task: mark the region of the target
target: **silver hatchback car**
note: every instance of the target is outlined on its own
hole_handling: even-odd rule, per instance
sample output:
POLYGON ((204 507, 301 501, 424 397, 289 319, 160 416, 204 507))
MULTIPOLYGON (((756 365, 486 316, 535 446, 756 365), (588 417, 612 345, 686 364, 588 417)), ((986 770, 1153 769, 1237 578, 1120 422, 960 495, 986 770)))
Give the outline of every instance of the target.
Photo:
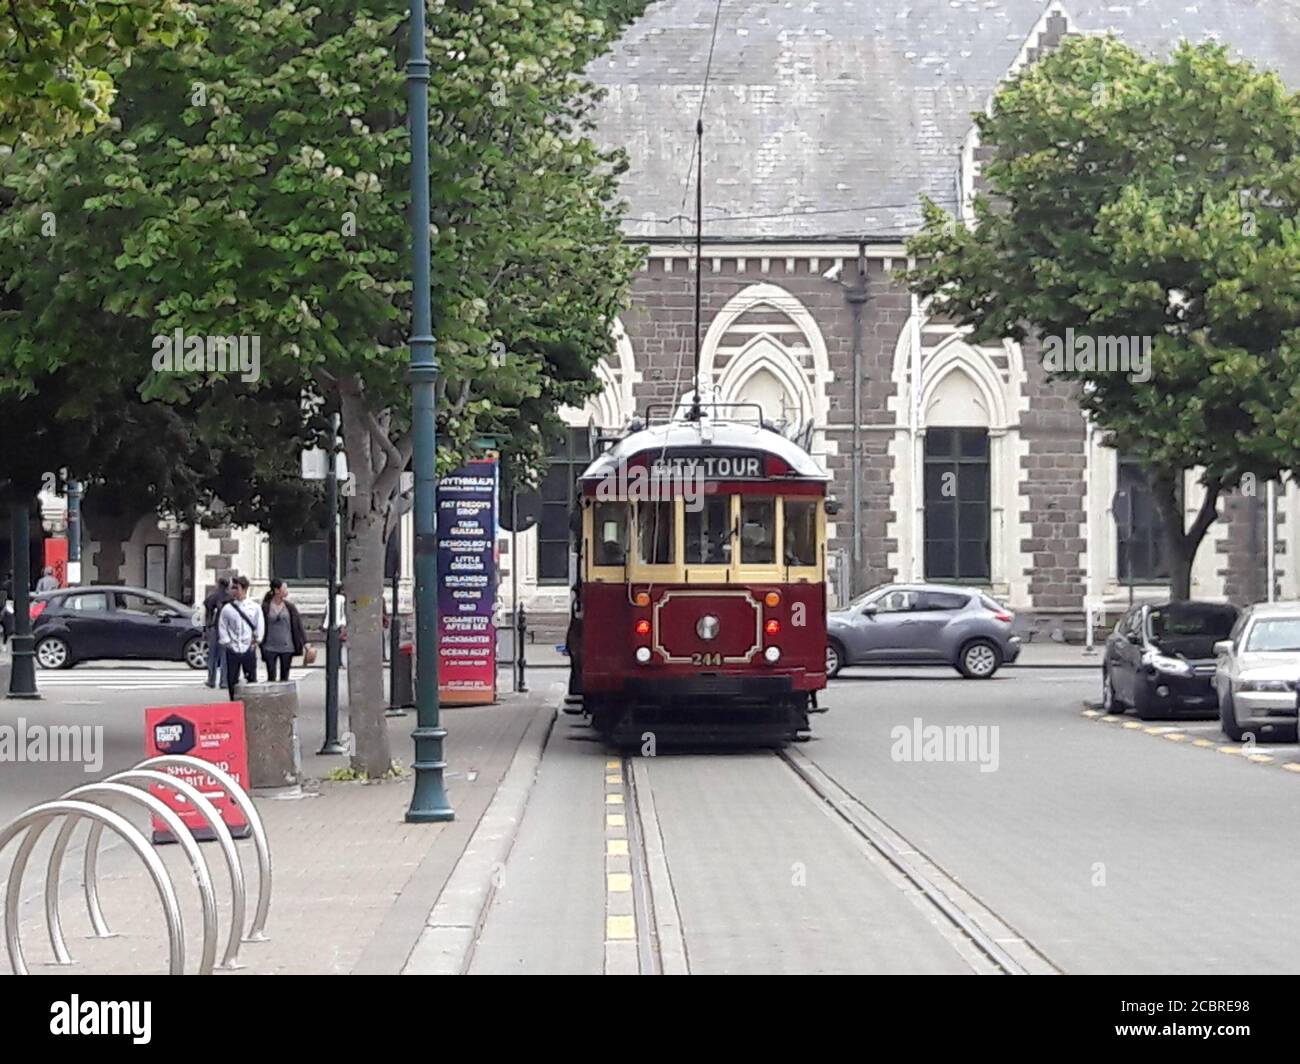
POLYGON ((948 664, 968 678, 989 679, 1003 664, 1014 663, 1021 650, 1020 638, 1011 634, 1014 615, 980 590, 941 584, 886 584, 869 591, 845 607, 828 613, 827 676, 833 677, 846 665, 948 664))
POLYGON ((1243 611, 1229 638, 1213 645, 1217 659, 1214 681, 1219 700, 1220 720, 1224 733, 1231 739, 1241 742, 1248 734, 1258 738, 1284 742, 1295 741, 1297 734, 1297 682, 1300 678, 1300 603, 1255 604, 1243 611))

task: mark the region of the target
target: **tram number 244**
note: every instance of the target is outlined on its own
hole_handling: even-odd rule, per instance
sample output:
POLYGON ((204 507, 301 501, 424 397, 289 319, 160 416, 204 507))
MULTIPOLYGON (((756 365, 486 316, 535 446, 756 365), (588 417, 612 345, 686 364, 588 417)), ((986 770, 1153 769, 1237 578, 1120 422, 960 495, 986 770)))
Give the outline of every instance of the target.
POLYGON ((700 666, 720 666, 722 663, 722 654, 719 652, 712 652, 704 653, 696 652, 691 655, 693 665, 700 666))

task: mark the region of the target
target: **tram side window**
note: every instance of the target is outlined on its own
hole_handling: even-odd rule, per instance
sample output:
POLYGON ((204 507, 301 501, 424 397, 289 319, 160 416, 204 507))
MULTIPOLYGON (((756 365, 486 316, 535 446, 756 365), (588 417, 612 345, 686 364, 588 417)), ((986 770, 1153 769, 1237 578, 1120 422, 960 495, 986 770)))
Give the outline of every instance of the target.
POLYGON ((730 495, 711 495, 704 497, 698 509, 687 506, 685 516, 685 530, 686 564, 702 564, 729 565, 732 550, 732 529, 730 511, 730 495))
POLYGON ((813 500, 800 500, 788 498, 783 500, 784 512, 784 564, 790 566, 814 566, 818 564, 817 534, 817 503, 813 500))
POLYGON ((775 560, 775 498, 751 498, 742 499, 741 532, 741 563, 747 565, 773 564, 775 560))
POLYGON ((617 502, 596 502, 593 511, 594 547, 594 564, 598 566, 625 566, 628 539, 627 526, 627 503, 617 502))
POLYGON ((675 503, 670 502, 642 502, 638 503, 639 557, 642 564, 662 565, 673 564, 675 560, 674 538, 675 520, 675 503))

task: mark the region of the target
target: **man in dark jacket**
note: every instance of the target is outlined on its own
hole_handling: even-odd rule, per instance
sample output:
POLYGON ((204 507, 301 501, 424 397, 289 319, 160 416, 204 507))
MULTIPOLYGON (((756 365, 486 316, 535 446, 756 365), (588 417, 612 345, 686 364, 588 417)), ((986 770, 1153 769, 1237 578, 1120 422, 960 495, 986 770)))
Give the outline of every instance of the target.
POLYGON ((230 579, 224 576, 218 579, 217 586, 204 600, 204 622, 208 651, 207 667, 208 671, 206 686, 212 688, 219 686, 226 686, 226 668, 225 655, 218 643, 217 619, 223 606, 230 600, 230 579))

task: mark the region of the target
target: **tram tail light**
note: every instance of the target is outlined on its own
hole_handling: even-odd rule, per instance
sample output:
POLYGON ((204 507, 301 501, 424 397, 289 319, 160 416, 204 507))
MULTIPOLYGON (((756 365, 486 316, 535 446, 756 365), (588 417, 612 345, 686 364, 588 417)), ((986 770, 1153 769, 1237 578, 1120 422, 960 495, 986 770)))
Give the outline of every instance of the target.
POLYGON ((644 636, 650 634, 651 626, 649 620, 641 619, 635 623, 634 630, 637 635, 644 636))
POLYGON ((779 606, 781 599, 779 592, 775 591, 768 591, 764 598, 764 602, 767 607, 772 608, 779 606))
POLYGON ((780 621, 776 619, 769 619, 765 624, 764 629, 765 633, 770 636, 779 634, 781 629, 780 621))
POLYGON ((637 592, 634 596, 634 602, 637 607, 648 607, 650 604, 650 596, 647 592, 641 591, 643 592, 637 592))

